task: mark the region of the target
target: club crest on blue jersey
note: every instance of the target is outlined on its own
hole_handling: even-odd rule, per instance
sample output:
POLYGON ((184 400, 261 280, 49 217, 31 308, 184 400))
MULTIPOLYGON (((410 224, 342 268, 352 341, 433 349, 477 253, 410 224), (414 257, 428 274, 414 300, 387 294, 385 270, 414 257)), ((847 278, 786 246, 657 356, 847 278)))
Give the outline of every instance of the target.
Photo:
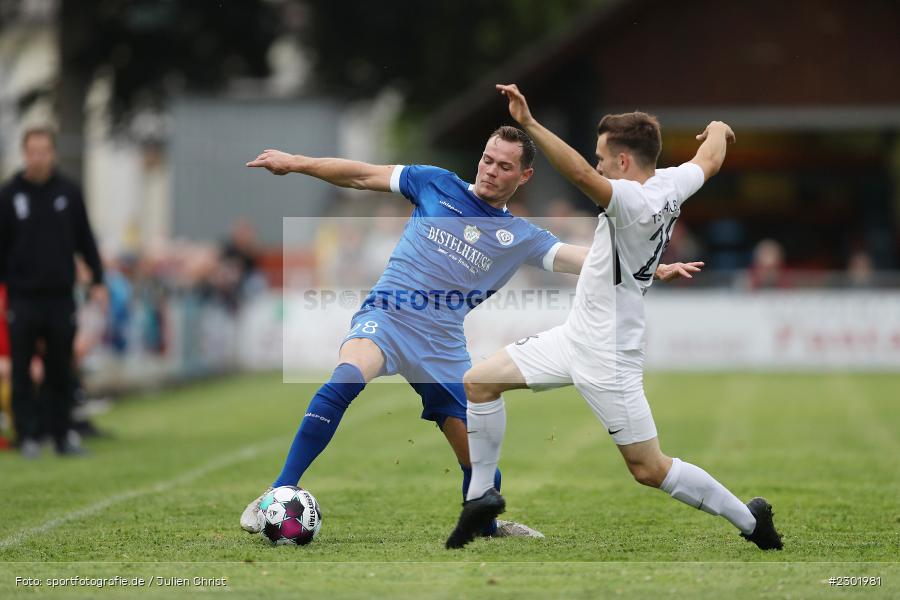
POLYGON ((505 247, 511 245, 514 240, 514 235, 506 229, 498 229, 495 234, 498 241, 501 245, 505 247))

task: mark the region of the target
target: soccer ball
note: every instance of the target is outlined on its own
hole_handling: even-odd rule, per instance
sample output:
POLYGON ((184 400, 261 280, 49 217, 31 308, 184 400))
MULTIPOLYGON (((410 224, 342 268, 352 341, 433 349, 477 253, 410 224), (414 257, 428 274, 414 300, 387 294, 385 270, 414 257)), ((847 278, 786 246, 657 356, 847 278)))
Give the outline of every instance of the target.
POLYGON ((320 530, 322 522, 322 513, 316 500, 308 491, 292 486, 281 486, 267 493, 259 504, 264 520, 263 535, 276 545, 305 545, 311 542, 320 530))

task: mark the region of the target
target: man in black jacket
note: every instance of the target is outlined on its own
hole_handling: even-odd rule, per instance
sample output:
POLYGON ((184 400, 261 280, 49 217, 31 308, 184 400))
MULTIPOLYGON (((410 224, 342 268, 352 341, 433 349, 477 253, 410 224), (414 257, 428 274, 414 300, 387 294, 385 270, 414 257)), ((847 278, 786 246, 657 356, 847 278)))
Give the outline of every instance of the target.
POLYGON ((69 383, 76 318, 73 290, 75 279, 74 254, 80 254, 92 271, 92 298, 105 303, 102 265, 94 237, 89 224, 80 188, 56 170, 55 137, 50 128, 33 128, 26 131, 22 140, 25 167, 0 189, 0 281, 5 281, 8 289, 8 315, 12 365, 12 402, 20 450, 23 456, 31 458, 40 455, 40 446, 36 439, 41 430, 40 415, 35 402, 29 367, 39 341, 43 341, 48 404, 45 408, 46 428, 53 437, 59 455, 77 455, 83 452, 69 437, 71 402, 69 383))

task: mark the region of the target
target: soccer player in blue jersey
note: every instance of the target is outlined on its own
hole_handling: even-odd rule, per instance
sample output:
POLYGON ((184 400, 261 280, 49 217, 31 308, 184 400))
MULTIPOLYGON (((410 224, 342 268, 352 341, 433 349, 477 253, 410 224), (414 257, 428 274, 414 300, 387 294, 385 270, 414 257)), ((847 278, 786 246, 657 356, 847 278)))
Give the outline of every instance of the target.
MULTIPOLYGON (((485 146, 473 185, 465 182, 452 172, 432 166, 375 165, 337 158, 314 158, 268 149, 246 166, 265 168, 275 174, 302 173, 342 187, 400 193, 414 205, 412 214, 382 276, 353 318, 340 350, 338 364, 328 381, 314 395, 291 446, 282 471, 272 486, 297 485, 306 470, 331 440, 346 409, 372 378, 401 373, 421 397, 423 405, 422 419, 434 421, 446 437, 462 469, 464 498, 471 476, 466 427, 466 398, 461 377, 471 367, 463 327, 464 315, 502 287, 524 262, 558 272, 579 274, 588 248, 561 243, 553 234, 507 212, 507 200, 532 177, 535 144, 521 129, 505 126, 493 132, 485 146)), ((499 521, 488 526, 484 534, 543 536, 522 524, 499 521)), ((262 495, 248 505, 241 517, 241 527, 251 533, 260 532, 262 521, 259 505, 262 495)), ((687 276, 698 269, 698 263, 661 265, 656 276, 665 279, 687 276)), ((495 471, 495 487, 500 488, 500 470, 495 471)))

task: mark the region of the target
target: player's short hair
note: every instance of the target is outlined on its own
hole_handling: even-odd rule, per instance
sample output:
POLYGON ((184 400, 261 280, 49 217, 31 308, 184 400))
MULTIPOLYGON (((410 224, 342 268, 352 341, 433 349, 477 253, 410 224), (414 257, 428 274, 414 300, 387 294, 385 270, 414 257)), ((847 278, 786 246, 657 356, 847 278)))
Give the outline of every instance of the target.
POLYGON ((31 137, 36 136, 45 136, 49 138, 53 146, 56 147, 56 132, 54 128, 48 125, 36 125, 26 128, 21 137, 21 146, 24 148, 31 137))
POLYGON ((522 155, 520 161, 521 168, 525 170, 532 167, 537 150, 536 144, 530 136, 524 131, 513 126, 500 126, 488 138, 498 137, 504 141, 521 144, 522 148, 522 155))
POLYGON ((655 167, 661 151, 661 125, 655 116, 642 112, 631 112, 620 114, 608 114, 601 119, 598 126, 598 137, 606 132, 608 145, 615 146, 629 150, 642 167, 655 167))

